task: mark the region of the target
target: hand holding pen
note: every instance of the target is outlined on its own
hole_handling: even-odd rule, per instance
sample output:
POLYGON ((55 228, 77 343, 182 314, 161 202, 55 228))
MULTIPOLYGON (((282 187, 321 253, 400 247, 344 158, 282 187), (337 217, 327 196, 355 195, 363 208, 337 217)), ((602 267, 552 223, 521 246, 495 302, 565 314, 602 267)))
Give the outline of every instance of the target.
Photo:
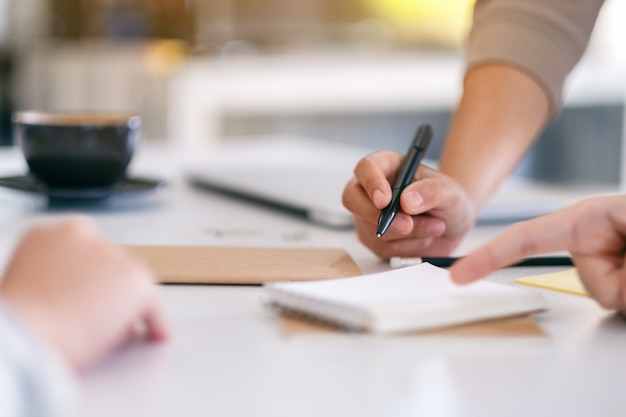
MULTIPOLYGON (((343 204, 353 214, 356 233, 360 241, 381 258, 389 258, 395 256, 407 257, 424 256, 449 256, 473 225, 475 218, 475 209, 465 190, 453 179, 429 167, 413 163, 416 171, 412 174, 400 168, 406 156, 394 151, 380 151, 369 155, 359 161, 354 170, 354 178, 346 185, 343 195, 343 204), (408 184, 401 193, 396 192, 395 215, 384 234, 377 238, 378 221, 382 210, 391 204, 394 195, 393 186, 398 177, 407 179, 408 184)), ((426 133, 431 129, 421 131, 426 133)))

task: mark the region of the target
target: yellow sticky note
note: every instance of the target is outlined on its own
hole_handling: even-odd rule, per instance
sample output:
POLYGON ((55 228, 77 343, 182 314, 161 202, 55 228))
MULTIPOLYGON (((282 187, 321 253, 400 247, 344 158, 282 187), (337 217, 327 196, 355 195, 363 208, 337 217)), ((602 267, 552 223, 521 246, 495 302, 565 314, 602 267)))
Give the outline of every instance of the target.
POLYGON ((516 283, 526 285, 557 291, 584 296, 589 296, 578 276, 576 268, 571 268, 566 270, 553 273, 544 274, 525 277, 515 280, 516 283))

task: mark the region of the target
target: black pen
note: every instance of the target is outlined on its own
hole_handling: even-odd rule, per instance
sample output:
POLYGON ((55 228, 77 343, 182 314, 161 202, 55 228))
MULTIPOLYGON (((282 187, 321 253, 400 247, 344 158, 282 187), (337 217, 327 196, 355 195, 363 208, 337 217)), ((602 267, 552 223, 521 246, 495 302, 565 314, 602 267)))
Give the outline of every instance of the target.
MULTIPOLYGON (((538 256, 536 257, 529 257, 508 266, 506 267, 537 267, 560 266, 574 266, 572 259, 567 256, 538 256)), ((445 268, 452 266, 452 264, 460 258, 456 257, 423 257, 420 261, 429 263, 436 266, 445 268)))
POLYGON ((418 129, 412 143, 405 156, 392 187, 392 196, 389 205, 382 209, 378 221, 376 235, 379 238, 386 232, 400 208, 400 196, 405 187, 412 182, 417 169, 427 150, 432 138, 432 130, 429 124, 423 124, 418 129))

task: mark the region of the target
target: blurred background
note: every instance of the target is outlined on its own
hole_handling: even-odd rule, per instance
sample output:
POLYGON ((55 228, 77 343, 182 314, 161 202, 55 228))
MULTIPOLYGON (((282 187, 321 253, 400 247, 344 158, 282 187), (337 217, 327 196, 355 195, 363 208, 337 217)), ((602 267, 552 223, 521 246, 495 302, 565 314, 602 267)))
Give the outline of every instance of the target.
MULTIPOLYGON (((144 121, 144 142, 175 143, 185 146, 205 146, 242 135, 296 135, 356 143, 375 148, 389 148, 403 151, 416 126, 423 121, 435 125, 436 143, 441 144, 451 112, 459 96, 463 70, 463 40, 470 23, 473 0, 164 0, 0 0, 0 144, 11 145, 11 112, 20 109, 59 110, 128 110, 140 113, 144 121)), ((626 15, 626 2, 607 0, 586 56, 568 84, 566 107, 521 166, 517 174, 559 183, 619 184, 624 182, 624 104, 626 51, 619 43, 626 35, 621 19, 626 15)), ((430 157, 436 158, 441 146, 432 147, 430 157)))

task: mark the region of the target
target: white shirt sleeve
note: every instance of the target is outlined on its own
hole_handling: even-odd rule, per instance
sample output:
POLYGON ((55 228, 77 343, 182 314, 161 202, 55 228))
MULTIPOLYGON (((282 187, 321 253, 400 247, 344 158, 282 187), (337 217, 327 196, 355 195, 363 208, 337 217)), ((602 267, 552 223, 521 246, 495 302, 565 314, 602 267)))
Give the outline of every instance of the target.
POLYGON ((34 336, 24 327, 6 304, 0 301, 0 417, 30 417, 49 416, 54 417, 67 415, 71 412, 78 393, 78 384, 74 374, 56 353, 39 344, 34 336))

